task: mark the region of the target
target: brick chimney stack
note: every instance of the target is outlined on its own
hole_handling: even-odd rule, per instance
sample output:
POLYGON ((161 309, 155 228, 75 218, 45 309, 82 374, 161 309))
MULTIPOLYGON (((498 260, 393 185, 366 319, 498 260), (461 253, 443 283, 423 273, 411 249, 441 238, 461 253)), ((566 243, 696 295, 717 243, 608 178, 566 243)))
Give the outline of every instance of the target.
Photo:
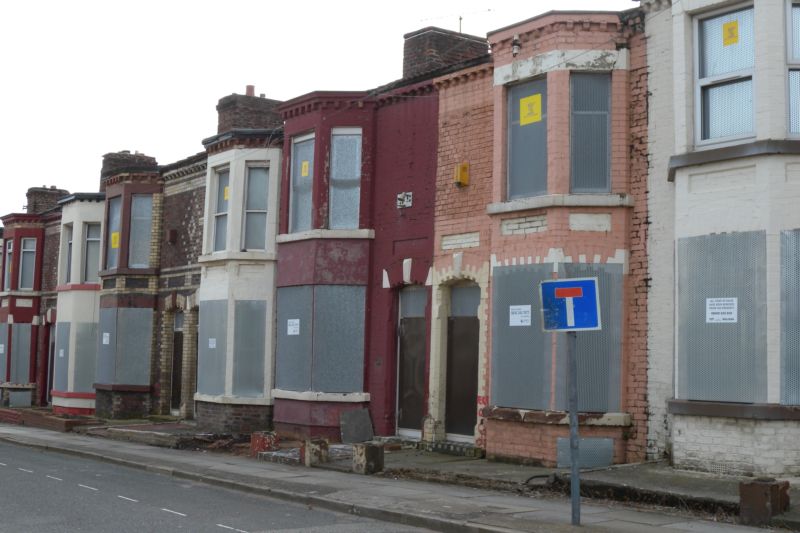
POLYGON ((101 172, 100 192, 105 191, 105 179, 116 174, 127 172, 152 172, 157 171, 158 165, 155 158, 138 152, 132 153, 128 150, 124 150, 116 153, 108 153, 103 156, 103 160, 101 172))
POLYGON ((69 195, 69 191, 57 188, 53 185, 49 187, 43 185, 42 187, 33 187, 28 189, 26 195, 27 203, 26 212, 30 214, 39 214, 53 208, 57 207, 57 201, 61 198, 69 195))
POLYGON ((488 41, 484 38, 456 32, 435 27, 427 27, 405 35, 403 70, 403 78, 412 78, 472 59, 486 56, 489 52, 488 41))
POLYGON ((255 85, 246 85, 246 95, 232 94, 220 99, 217 106, 218 116, 218 128, 217 133, 222 133, 236 129, 259 129, 280 128, 283 122, 280 116, 275 110, 281 101, 255 96, 255 85))

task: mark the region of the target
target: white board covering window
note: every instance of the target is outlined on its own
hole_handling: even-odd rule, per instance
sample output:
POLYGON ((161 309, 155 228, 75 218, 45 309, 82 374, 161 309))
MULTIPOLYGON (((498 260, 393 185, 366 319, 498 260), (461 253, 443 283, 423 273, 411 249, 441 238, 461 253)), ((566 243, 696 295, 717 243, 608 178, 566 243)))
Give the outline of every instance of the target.
POLYGON ((244 221, 244 248, 250 250, 263 250, 266 246, 266 235, 269 175, 269 168, 260 166, 253 166, 247 168, 247 174, 244 221))
POLYGON ((213 245, 213 251, 220 251, 225 250, 227 241, 228 204, 229 196, 229 170, 225 169, 217 172, 217 188, 214 206, 214 222, 213 245))
POLYGON ((752 134, 754 124, 753 97, 754 36, 753 7, 712 16, 699 20, 697 24, 697 74, 696 95, 699 111, 697 119, 700 136, 699 141, 718 140, 741 137, 752 134))
POLYGON ((22 290, 29 289, 33 289, 35 269, 36 247, 36 239, 32 238, 22 238, 21 244, 19 288, 22 290))
POLYGON ((130 233, 129 244, 129 258, 128 263, 130 268, 145 268, 149 267, 152 220, 152 195, 133 195, 131 203, 130 233))
POLYGON ((332 130, 331 147, 330 195, 329 222, 329 229, 355 229, 359 228, 362 137, 361 128, 336 128, 332 130))
POLYGON ((312 229, 312 189, 314 173, 314 156, 315 140, 313 134, 293 139, 292 146, 290 201, 289 233, 300 232, 312 229))

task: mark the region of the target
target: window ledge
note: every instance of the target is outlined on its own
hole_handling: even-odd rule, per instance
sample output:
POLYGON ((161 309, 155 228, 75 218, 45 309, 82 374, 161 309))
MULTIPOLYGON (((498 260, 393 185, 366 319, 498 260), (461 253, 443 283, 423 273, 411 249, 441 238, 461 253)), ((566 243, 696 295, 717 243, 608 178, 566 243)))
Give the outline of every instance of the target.
POLYGON ((254 251, 235 252, 233 251, 223 251, 209 254, 205 254, 198 257, 197 261, 202 264, 215 263, 230 261, 275 261, 277 257, 276 252, 254 251))
POLYGON ((315 239, 374 239, 374 229, 352 229, 348 230, 340 229, 315 229, 296 233, 281 234, 277 236, 276 242, 281 243, 315 239))
MULTIPOLYGON (((569 425, 569 413, 562 411, 552 411, 532 410, 489 406, 483 409, 482 415, 489 419, 534 424, 557 425, 569 425)), ((627 413, 578 413, 579 425, 589 426, 626 427, 632 424, 631 415, 627 413)))
POLYGON ((553 207, 631 207, 635 204, 633 198, 627 194, 615 194, 606 193, 602 194, 555 194, 539 196, 489 204, 486 212, 491 215, 553 207))
POLYGON ((278 389, 272 389, 272 398, 279 399, 298 400, 302 401, 325 402, 358 403, 370 401, 370 394, 362 392, 340 393, 331 393, 312 391, 294 391, 278 389))
POLYGON ((196 401, 200 401, 208 403, 247 405, 272 405, 270 399, 265 397, 244 397, 224 395, 211 395, 199 393, 195 393, 193 399, 196 401))
POLYGON ((668 401, 668 413, 676 415, 718 417, 746 419, 769 420, 800 420, 800 406, 775 404, 737 403, 706 401, 698 401, 673 399, 668 401))
POLYGON ((668 181, 673 183, 677 170, 687 167, 730 160, 735 159, 765 155, 800 155, 800 140, 789 140, 764 140, 741 143, 723 147, 709 148, 672 156, 669 161, 668 168, 668 181))

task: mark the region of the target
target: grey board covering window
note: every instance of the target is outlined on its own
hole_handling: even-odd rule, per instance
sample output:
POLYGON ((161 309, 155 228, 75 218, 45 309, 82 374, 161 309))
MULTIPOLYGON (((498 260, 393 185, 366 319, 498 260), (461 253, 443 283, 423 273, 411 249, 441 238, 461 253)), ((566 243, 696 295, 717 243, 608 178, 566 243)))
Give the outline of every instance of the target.
POLYGON ((217 173, 217 189, 214 201, 214 232, 213 251, 220 251, 225 250, 226 246, 228 211, 229 185, 229 172, 227 169, 217 173))
POLYGON ((796 4, 792 4, 791 9, 790 44, 790 52, 789 63, 793 66, 789 70, 789 84, 790 132, 793 134, 800 134, 800 70, 797 69, 800 64, 800 5, 796 4))
POLYGON ((99 279, 98 273, 100 260, 100 251, 101 225, 98 223, 91 223, 86 225, 86 231, 84 255, 84 282, 97 282, 99 279))
POLYGON ((13 269, 13 239, 6 241, 5 250, 5 262, 4 279, 3 284, 4 290, 10 290, 11 286, 11 273, 13 269))
POLYGON ((514 199, 546 194, 547 190, 547 87, 546 78, 543 78, 508 87, 508 172, 507 195, 509 199, 514 199))
POLYGON ((108 206, 108 213, 106 253, 106 268, 110 269, 119 267, 119 254, 121 226, 121 198, 120 196, 109 199, 108 206))
POLYGON ((129 247, 128 265, 132 268, 145 268, 149 267, 152 220, 152 195, 132 195, 131 207, 129 247))
POLYGON ((570 136, 570 145, 571 191, 579 193, 606 192, 610 191, 610 98, 611 78, 609 74, 572 73, 570 81, 571 111, 570 136))
POLYGON ((244 248, 250 250, 263 250, 266 246, 266 236, 269 170, 267 167, 247 167, 247 183, 245 203, 245 217, 244 248))
POLYGON ((285 390, 342 393, 363 391, 365 286, 325 285, 307 286, 283 287, 277 289, 277 307, 276 387, 285 390))
POLYGON ((766 327, 767 313, 766 270, 766 235, 764 231, 716 234, 682 238, 677 241, 678 284, 677 305, 677 338, 678 398, 688 400, 759 403, 767 401, 767 374, 766 327), (714 311, 719 302, 726 302, 736 310, 734 316, 724 321, 716 318, 714 311))
MULTIPOLYGON (((491 403, 503 407, 543 410, 567 410, 566 374, 566 338, 564 333, 545 333, 542 329, 538 288, 540 281, 552 279, 553 268, 551 264, 496 267, 493 272, 492 297, 492 338, 491 403), (511 306, 530 306, 530 325, 511 325, 510 314, 511 306)), ((578 408, 584 412, 617 412, 620 408, 620 374, 621 368, 623 277, 622 265, 602 264, 561 263, 558 269, 558 278, 598 277, 603 329, 599 331, 581 332, 576 343, 578 374, 578 408)))
POLYGON ((754 40, 753 7, 704 18, 698 22, 698 76, 701 140, 715 139, 745 135, 753 131, 753 92, 754 40))
POLYGON ((781 231, 781 379, 781 404, 800 405, 800 326, 800 264, 800 230, 781 231))
POLYGON ((71 281, 72 260, 73 246, 73 225, 64 225, 64 230, 66 242, 66 249, 65 274, 64 279, 65 283, 70 283, 71 281))
POLYGON ((35 268, 36 248, 36 239, 32 238, 22 238, 21 243, 20 272, 19 283, 19 289, 33 289, 35 268))
POLYGON ((359 223, 362 137, 359 129, 342 128, 333 130, 331 142, 330 212, 329 223, 330 229, 358 229, 359 223))
POLYGON ((314 173, 314 155, 315 141, 313 137, 294 141, 292 147, 291 177, 289 233, 310 230, 312 226, 312 188, 314 173))

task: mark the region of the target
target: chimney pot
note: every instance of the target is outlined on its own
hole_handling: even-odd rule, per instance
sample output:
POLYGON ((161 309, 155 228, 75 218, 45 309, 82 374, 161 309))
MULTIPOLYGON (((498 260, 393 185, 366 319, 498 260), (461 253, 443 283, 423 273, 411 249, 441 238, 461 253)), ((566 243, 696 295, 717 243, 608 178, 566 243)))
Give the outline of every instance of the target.
POLYGON ((247 85, 246 88, 246 96, 254 96, 255 94, 255 89, 254 85, 247 85))

